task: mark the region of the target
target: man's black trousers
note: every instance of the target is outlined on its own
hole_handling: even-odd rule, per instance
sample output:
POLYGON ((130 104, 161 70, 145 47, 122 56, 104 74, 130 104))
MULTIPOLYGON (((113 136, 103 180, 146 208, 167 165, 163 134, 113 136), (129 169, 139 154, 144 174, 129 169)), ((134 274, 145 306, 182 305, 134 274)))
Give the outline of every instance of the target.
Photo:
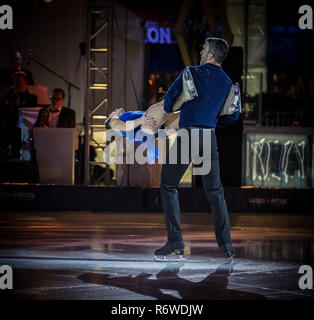
MULTIPOLYGON (((191 130, 198 130, 199 140, 199 155, 202 156, 205 147, 210 148, 211 152, 211 168, 209 173, 202 176, 203 187, 207 198, 209 202, 213 216, 216 238, 220 249, 224 252, 228 250, 233 250, 232 247, 230 232, 230 226, 227 207, 224 196, 224 190, 220 180, 219 155, 217 148, 217 144, 216 140, 215 131, 210 129, 191 129, 183 129, 188 130, 189 136, 189 161, 191 161, 191 142, 191 130), (211 134, 210 141, 203 141, 204 130, 210 130, 211 134)), ((181 153, 182 145, 186 142, 178 136, 176 139, 176 145, 172 146, 176 148, 178 164, 169 164, 169 151, 167 154, 165 163, 162 168, 160 189, 162 202, 168 235, 168 242, 183 241, 181 226, 181 222, 179 202, 178 191, 178 186, 181 179, 190 164, 181 162, 181 153)))

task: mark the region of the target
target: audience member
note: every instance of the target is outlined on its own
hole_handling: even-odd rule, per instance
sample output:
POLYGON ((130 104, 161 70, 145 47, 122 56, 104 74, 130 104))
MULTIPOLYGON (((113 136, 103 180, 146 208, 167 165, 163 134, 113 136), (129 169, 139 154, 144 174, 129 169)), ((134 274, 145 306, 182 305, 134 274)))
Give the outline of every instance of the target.
POLYGON ((25 88, 27 88, 28 82, 27 74, 23 71, 19 71, 14 73, 12 77, 14 86, 13 88, 9 90, 9 91, 4 99, 3 103, 10 106, 14 108, 27 107, 33 107, 37 106, 37 96, 33 94, 29 93, 29 91, 25 88))
POLYGON ((23 71, 26 75, 27 77, 27 81, 29 85, 34 85, 34 82, 31 71, 22 68, 22 56, 20 52, 16 50, 9 53, 9 66, 6 68, 0 71, 0 85, 8 86, 13 85, 13 74, 19 71, 23 71))
POLYGON ((63 106, 65 99, 65 91, 59 88, 55 88, 52 95, 50 98, 51 100, 51 105, 40 110, 38 117, 33 127, 54 127, 71 128, 75 128, 75 112, 68 108, 63 106))
POLYGON ((26 107, 35 107, 37 104, 37 96, 32 94, 27 91, 27 77, 26 73, 22 71, 14 72, 13 78, 14 86, 6 95, 0 107, 0 158, 12 158, 16 159, 20 158, 21 140, 21 130, 18 125, 19 115, 19 108, 26 107))

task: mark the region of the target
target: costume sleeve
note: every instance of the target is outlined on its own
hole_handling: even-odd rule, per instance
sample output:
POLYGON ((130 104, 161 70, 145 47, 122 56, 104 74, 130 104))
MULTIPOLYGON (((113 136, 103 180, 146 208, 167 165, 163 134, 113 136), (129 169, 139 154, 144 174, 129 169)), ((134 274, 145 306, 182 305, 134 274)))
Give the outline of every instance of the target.
POLYGON ((128 111, 122 114, 118 117, 120 120, 125 122, 135 120, 141 117, 145 113, 141 111, 142 112, 136 112, 128 111))
POLYGON ((239 119, 240 111, 238 110, 231 115, 227 115, 219 116, 218 119, 216 127, 218 128, 222 128, 230 125, 237 121, 239 119))
POLYGON ((180 74, 167 91, 164 98, 164 111, 169 114, 172 112, 173 105, 175 104, 177 98, 182 91, 183 88, 182 83, 183 69, 180 74))

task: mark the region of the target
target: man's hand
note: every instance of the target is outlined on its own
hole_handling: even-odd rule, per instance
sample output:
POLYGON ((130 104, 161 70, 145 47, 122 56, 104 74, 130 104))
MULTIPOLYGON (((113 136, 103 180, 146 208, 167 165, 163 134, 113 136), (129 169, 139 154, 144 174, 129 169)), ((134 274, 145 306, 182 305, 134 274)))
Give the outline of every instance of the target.
POLYGON ((147 113, 145 113, 141 118, 141 125, 154 131, 155 130, 158 128, 158 124, 156 120, 152 117, 151 116, 147 116, 147 113))

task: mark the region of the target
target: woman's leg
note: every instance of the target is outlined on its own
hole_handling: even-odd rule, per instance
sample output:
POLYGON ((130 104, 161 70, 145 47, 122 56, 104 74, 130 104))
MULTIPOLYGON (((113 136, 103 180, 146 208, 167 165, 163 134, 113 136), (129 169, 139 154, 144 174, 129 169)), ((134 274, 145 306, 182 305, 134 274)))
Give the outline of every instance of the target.
MULTIPOLYGON (((164 110, 164 100, 161 101, 151 106, 150 106, 146 112, 146 115, 153 118, 157 123, 156 128, 153 129, 154 133, 169 119, 167 118, 171 118, 171 123, 174 119, 179 117, 179 113, 174 117, 173 113, 169 115, 164 110)), ((181 108, 182 104, 187 101, 184 97, 183 93, 181 93, 177 98, 175 103, 173 107, 173 112, 174 112, 181 108)), ((144 131, 149 129, 152 130, 152 128, 148 126, 142 125, 142 128, 144 131)))
POLYGON ((145 122, 142 126, 142 129, 147 132, 150 133, 153 131, 153 133, 157 132, 158 130, 167 119, 168 115, 164 110, 164 102, 163 100, 159 102, 150 106, 147 110, 145 114, 145 116, 152 117, 156 122, 156 126, 153 128, 150 126, 145 125, 145 122))

